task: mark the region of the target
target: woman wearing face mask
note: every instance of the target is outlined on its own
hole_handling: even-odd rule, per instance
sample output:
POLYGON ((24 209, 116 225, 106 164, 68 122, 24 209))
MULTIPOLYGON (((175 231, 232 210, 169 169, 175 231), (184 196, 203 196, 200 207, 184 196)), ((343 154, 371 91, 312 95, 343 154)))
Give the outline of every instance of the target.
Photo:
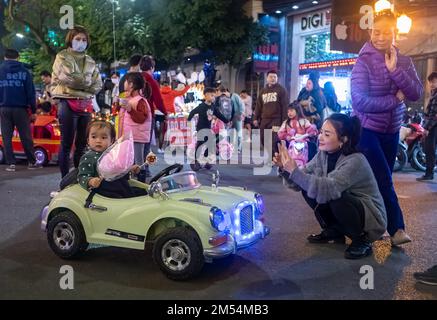
POLYGON ((74 141, 75 145, 74 158, 74 165, 77 169, 81 156, 84 154, 87 142, 86 131, 87 126, 91 119, 91 113, 93 109, 92 100, 93 96, 99 92, 102 87, 102 83, 99 71, 94 60, 85 53, 90 44, 90 38, 86 29, 77 25, 76 27, 68 32, 66 39, 67 48, 59 52, 56 57, 53 67, 52 80, 52 97, 59 99, 59 107, 58 115, 60 124, 61 136, 61 149, 59 155, 59 164, 61 173, 63 178, 69 171, 70 151, 74 141))
POLYGON ((363 46, 352 72, 351 81, 351 91, 353 112, 360 118, 363 128, 362 136, 359 146, 360 150, 367 158, 375 176, 386 207, 388 223, 387 230, 394 245, 399 245, 412 241, 405 231, 405 226, 403 216, 393 184, 392 174, 397 152, 401 124, 406 108, 404 100, 417 101, 422 94, 423 87, 418 77, 411 59, 400 54, 397 48, 393 44, 395 38, 396 18, 390 10, 385 10, 375 16, 370 41, 363 46))
POLYGON ((370 255, 372 251, 371 243, 381 237, 386 230, 387 220, 384 203, 371 169, 364 155, 357 151, 357 147, 360 137, 361 126, 358 118, 337 113, 332 115, 324 122, 319 135, 319 151, 315 157, 301 169, 290 156, 285 145, 280 146, 279 153, 275 155, 274 161, 280 168, 283 176, 293 188, 297 185, 302 191, 305 200, 313 210, 322 229, 321 233, 308 236, 307 240, 311 243, 320 244, 332 242, 345 243, 345 235, 353 240, 344 253, 346 259, 357 259, 370 255))

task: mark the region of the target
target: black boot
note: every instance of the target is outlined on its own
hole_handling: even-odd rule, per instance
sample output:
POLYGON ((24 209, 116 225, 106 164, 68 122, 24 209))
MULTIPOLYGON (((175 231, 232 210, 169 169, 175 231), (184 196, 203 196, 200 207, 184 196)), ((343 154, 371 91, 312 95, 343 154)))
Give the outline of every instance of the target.
POLYGON ((429 181, 434 179, 434 178, 433 174, 430 174, 426 173, 426 174, 420 177, 416 178, 417 181, 429 181))
POLYGON ((358 259, 363 258, 372 254, 372 248, 371 244, 367 239, 365 236, 363 236, 357 239, 352 239, 352 242, 350 246, 346 249, 345 254, 345 258, 348 259, 358 259))
POLYGON ((335 230, 329 229, 325 229, 319 234, 312 234, 307 237, 307 240, 311 243, 316 243, 320 244, 329 243, 340 243, 344 244, 345 242, 345 236, 335 230))

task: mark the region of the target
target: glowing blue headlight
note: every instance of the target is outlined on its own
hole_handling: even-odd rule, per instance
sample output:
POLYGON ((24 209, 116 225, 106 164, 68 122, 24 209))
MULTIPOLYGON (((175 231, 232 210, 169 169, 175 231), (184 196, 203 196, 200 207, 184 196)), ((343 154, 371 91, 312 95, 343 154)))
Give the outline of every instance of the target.
POLYGON ((210 210, 210 220, 212 227, 219 231, 224 231, 226 226, 225 225, 225 219, 224 214, 221 209, 220 209, 216 207, 212 207, 210 210))
POLYGON ((259 213, 259 215, 263 215, 264 213, 265 208, 264 204, 264 200, 262 195, 258 193, 256 193, 255 196, 255 198, 257 210, 259 213))

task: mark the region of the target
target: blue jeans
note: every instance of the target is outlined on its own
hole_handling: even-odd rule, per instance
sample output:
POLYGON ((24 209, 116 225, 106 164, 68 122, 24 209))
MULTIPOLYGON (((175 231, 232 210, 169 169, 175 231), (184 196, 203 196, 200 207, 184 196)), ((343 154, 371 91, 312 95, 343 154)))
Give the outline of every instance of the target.
POLYGON ((62 177, 64 177, 69 171, 70 152, 74 141, 75 147, 73 160, 75 169, 79 166, 79 162, 81 157, 85 152, 87 144, 86 130, 92 116, 88 113, 78 113, 71 110, 66 100, 60 100, 59 105, 58 117, 59 119, 61 135, 61 146, 59 154, 59 165, 62 177))
POLYGON ((359 148, 361 152, 365 155, 371 167, 378 184, 379 190, 383 198, 387 214, 387 230, 392 237, 398 229, 405 229, 405 226, 403 216, 394 187, 392 178, 392 174, 397 152, 399 137, 399 132, 394 134, 386 134, 380 133, 367 129, 363 128, 359 148))

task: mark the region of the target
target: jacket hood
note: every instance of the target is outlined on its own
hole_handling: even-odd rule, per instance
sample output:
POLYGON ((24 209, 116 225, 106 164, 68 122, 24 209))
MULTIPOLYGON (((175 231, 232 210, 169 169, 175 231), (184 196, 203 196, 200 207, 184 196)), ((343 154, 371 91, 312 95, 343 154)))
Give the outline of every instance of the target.
POLYGON ((3 65, 7 72, 16 72, 23 69, 24 67, 22 63, 18 61, 12 60, 7 60, 3 62, 3 65))
POLYGON ((167 86, 166 86, 162 88, 161 89, 161 94, 168 94, 172 91, 171 87, 167 86))

